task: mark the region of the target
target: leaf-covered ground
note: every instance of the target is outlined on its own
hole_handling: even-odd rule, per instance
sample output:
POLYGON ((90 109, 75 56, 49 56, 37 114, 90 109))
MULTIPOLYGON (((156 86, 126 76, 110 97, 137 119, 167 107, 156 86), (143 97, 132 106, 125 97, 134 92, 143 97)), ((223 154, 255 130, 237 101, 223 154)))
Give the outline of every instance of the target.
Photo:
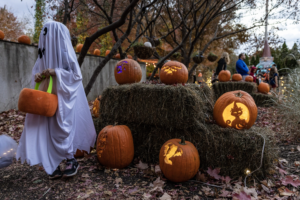
MULTIPOLYGON (((247 187, 245 187, 243 179, 233 180, 229 177, 224 177, 219 175, 222 169, 201 169, 194 179, 187 182, 178 184, 167 181, 163 176, 157 163, 147 164, 136 160, 127 168, 120 170, 106 169, 98 163, 94 149, 91 154, 79 159, 80 167, 78 174, 74 177, 65 179, 49 180, 47 175, 42 167, 38 166, 31 166, 16 161, 8 167, 0 169, 0 199, 86 199, 160 199, 164 200, 175 199, 243 199, 247 200, 252 199, 300 199, 299 193, 300 185, 299 174, 300 176, 300 146, 292 141, 276 116, 278 113, 270 108, 259 108, 259 117, 255 125, 273 129, 278 137, 278 144, 281 149, 281 157, 274 166, 273 176, 265 177, 265 180, 259 180, 252 176, 247 179, 247 187), (282 141, 283 136, 287 139, 282 141)), ((6 134, 13 138, 18 142, 22 133, 25 115, 15 110, 11 110, 6 112, 0 113, 0 134, 6 134)), ((62 163, 62 169, 65 163, 62 163)))

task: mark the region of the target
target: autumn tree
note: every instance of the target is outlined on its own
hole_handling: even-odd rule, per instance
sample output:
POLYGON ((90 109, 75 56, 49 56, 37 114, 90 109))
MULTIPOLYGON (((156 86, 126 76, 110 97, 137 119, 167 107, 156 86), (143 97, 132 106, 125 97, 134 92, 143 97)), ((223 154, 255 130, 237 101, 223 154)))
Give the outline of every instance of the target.
POLYGON ((23 21, 18 20, 16 16, 4 6, 5 7, 0 7, 0 30, 2 30, 5 34, 5 40, 10 41, 17 42, 17 39, 20 35, 24 34, 26 23, 22 22, 23 21))

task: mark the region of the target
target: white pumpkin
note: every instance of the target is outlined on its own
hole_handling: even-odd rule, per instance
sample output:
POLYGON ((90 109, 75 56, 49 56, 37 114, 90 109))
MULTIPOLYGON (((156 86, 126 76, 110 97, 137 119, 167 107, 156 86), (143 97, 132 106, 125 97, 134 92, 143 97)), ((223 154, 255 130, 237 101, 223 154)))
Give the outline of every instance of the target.
POLYGON ((151 48, 152 46, 150 42, 146 42, 145 41, 144 46, 149 47, 151 48))

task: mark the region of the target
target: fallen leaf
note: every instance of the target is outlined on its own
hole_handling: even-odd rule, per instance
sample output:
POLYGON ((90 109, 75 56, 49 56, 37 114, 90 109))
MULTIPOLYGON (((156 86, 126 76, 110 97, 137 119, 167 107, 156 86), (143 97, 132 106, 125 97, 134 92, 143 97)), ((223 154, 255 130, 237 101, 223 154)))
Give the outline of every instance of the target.
POLYGON ((200 200, 200 197, 198 195, 194 195, 196 196, 193 196, 192 200, 200 200))
POLYGON ((300 161, 295 161, 294 163, 295 167, 298 167, 300 165, 300 161))
POLYGON ((160 179, 160 177, 158 177, 153 183, 153 187, 158 187, 163 188, 165 183, 165 182, 160 179))
POLYGON ((288 164, 288 161, 286 159, 280 158, 279 157, 279 161, 280 163, 284 163, 288 164))
POLYGON ((121 184, 123 182, 122 179, 123 178, 116 178, 115 180, 116 184, 121 184))
POLYGON ((286 176, 284 180, 283 178, 281 181, 283 186, 284 184, 285 186, 289 184, 295 187, 296 187, 300 186, 300 182, 299 179, 298 179, 294 181, 292 176, 286 176))
POLYGON ((156 165, 155 168, 155 173, 161 173, 161 170, 159 165, 156 165))
POLYGON ((199 171, 196 175, 196 180, 198 180, 199 182, 199 180, 203 182, 206 182, 207 180, 207 176, 206 178, 205 174, 203 174, 200 172, 199 171))
POLYGON ((143 195, 143 199, 146 200, 151 200, 149 199, 153 196, 152 195, 148 193, 144 193, 143 195))
POLYGON ((33 182, 34 184, 42 182, 42 180, 37 180, 33 182))
POLYGON ((148 164, 146 163, 142 163, 140 160, 138 165, 137 163, 135 166, 136 167, 143 170, 148 168, 148 164))
POLYGON ((217 168, 213 170, 209 167, 207 171, 208 174, 218 180, 222 177, 219 175, 220 171, 220 168, 217 168))
POLYGON ((297 146, 297 150, 300 151, 300 146, 297 146))
POLYGON ((89 175, 87 174, 82 174, 82 177, 85 178, 89 178, 89 175))
POLYGON ((133 195, 134 194, 138 191, 138 187, 134 187, 136 188, 130 189, 129 188, 128 193, 133 195))
POLYGON ((223 175, 221 179, 223 180, 221 181, 223 181, 227 184, 229 184, 231 180, 232 179, 228 176, 227 175, 224 179, 223 175))
POLYGON ((206 195, 210 195, 211 188, 203 186, 202 189, 202 190, 206 195))
POLYGON ((270 191, 269 188, 263 184, 261 184, 262 187, 264 191, 266 191, 269 195, 270 191))
POLYGON ((248 188, 244 187, 243 189, 246 194, 249 195, 253 196, 256 200, 258 197, 257 198, 258 195, 255 188, 248 188))
POLYGON ((278 188, 280 196, 290 196, 294 195, 294 193, 288 189, 287 188, 281 189, 283 188, 278 188))
POLYGON ((164 193, 162 197, 158 198, 161 200, 171 200, 171 196, 169 194, 165 193, 164 193))
POLYGON ((221 189, 221 194, 218 196, 225 197, 231 197, 231 192, 228 191, 224 189, 222 191, 221 189))
POLYGON ((243 190, 242 192, 241 192, 238 194, 234 194, 232 195, 233 199, 234 200, 251 200, 251 196, 246 194, 243 190))
POLYGON ((103 193, 108 196, 112 196, 112 192, 110 191, 104 191, 103 193))

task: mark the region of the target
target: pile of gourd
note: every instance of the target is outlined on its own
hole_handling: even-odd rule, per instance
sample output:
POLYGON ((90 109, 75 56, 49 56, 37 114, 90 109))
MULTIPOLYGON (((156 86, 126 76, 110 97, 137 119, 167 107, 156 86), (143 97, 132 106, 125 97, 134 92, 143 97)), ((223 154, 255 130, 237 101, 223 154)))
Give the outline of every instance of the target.
MULTIPOLYGON (((239 74, 234 74, 231 78, 231 74, 229 70, 222 70, 219 74, 218 76, 219 82, 226 82, 230 81, 230 77, 231 79, 233 81, 242 81, 242 76, 239 74)), ((258 92, 265 94, 268 94, 270 90, 270 88, 269 84, 262 82, 258 85, 258 92)), ((249 75, 245 79, 246 82, 253 82, 253 77, 249 75)))
MULTIPOLYGON (((175 182, 184 182, 194 177, 198 171, 200 164, 200 159, 198 151, 192 143, 187 141, 183 138, 179 139, 171 139, 165 142, 161 148, 159 155, 159 165, 165 177, 169 180, 175 182)), ((123 168, 128 166, 132 161, 134 157, 134 144, 131 130, 125 125, 115 125, 107 126, 101 130, 98 136, 96 146, 97 158, 102 165, 108 168, 123 168)), ((214 107, 213 114, 216 123, 222 127, 229 127, 237 129, 249 129, 255 122, 257 115, 257 108, 253 99, 247 92, 241 91, 233 91, 224 94, 218 99, 214 107)), ((138 82, 141 80, 142 72, 140 66, 136 61, 130 59, 126 59, 118 62, 115 68, 115 79, 120 84, 125 84, 138 82)), ((160 77, 162 82, 169 85, 186 82, 188 78, 188 72, 186 67, 182 63, 174 61, 169 61, 161 67, 160 77)), ((95 110, 99 110, 99 101, 95 101, 97 106, 95 110)))

